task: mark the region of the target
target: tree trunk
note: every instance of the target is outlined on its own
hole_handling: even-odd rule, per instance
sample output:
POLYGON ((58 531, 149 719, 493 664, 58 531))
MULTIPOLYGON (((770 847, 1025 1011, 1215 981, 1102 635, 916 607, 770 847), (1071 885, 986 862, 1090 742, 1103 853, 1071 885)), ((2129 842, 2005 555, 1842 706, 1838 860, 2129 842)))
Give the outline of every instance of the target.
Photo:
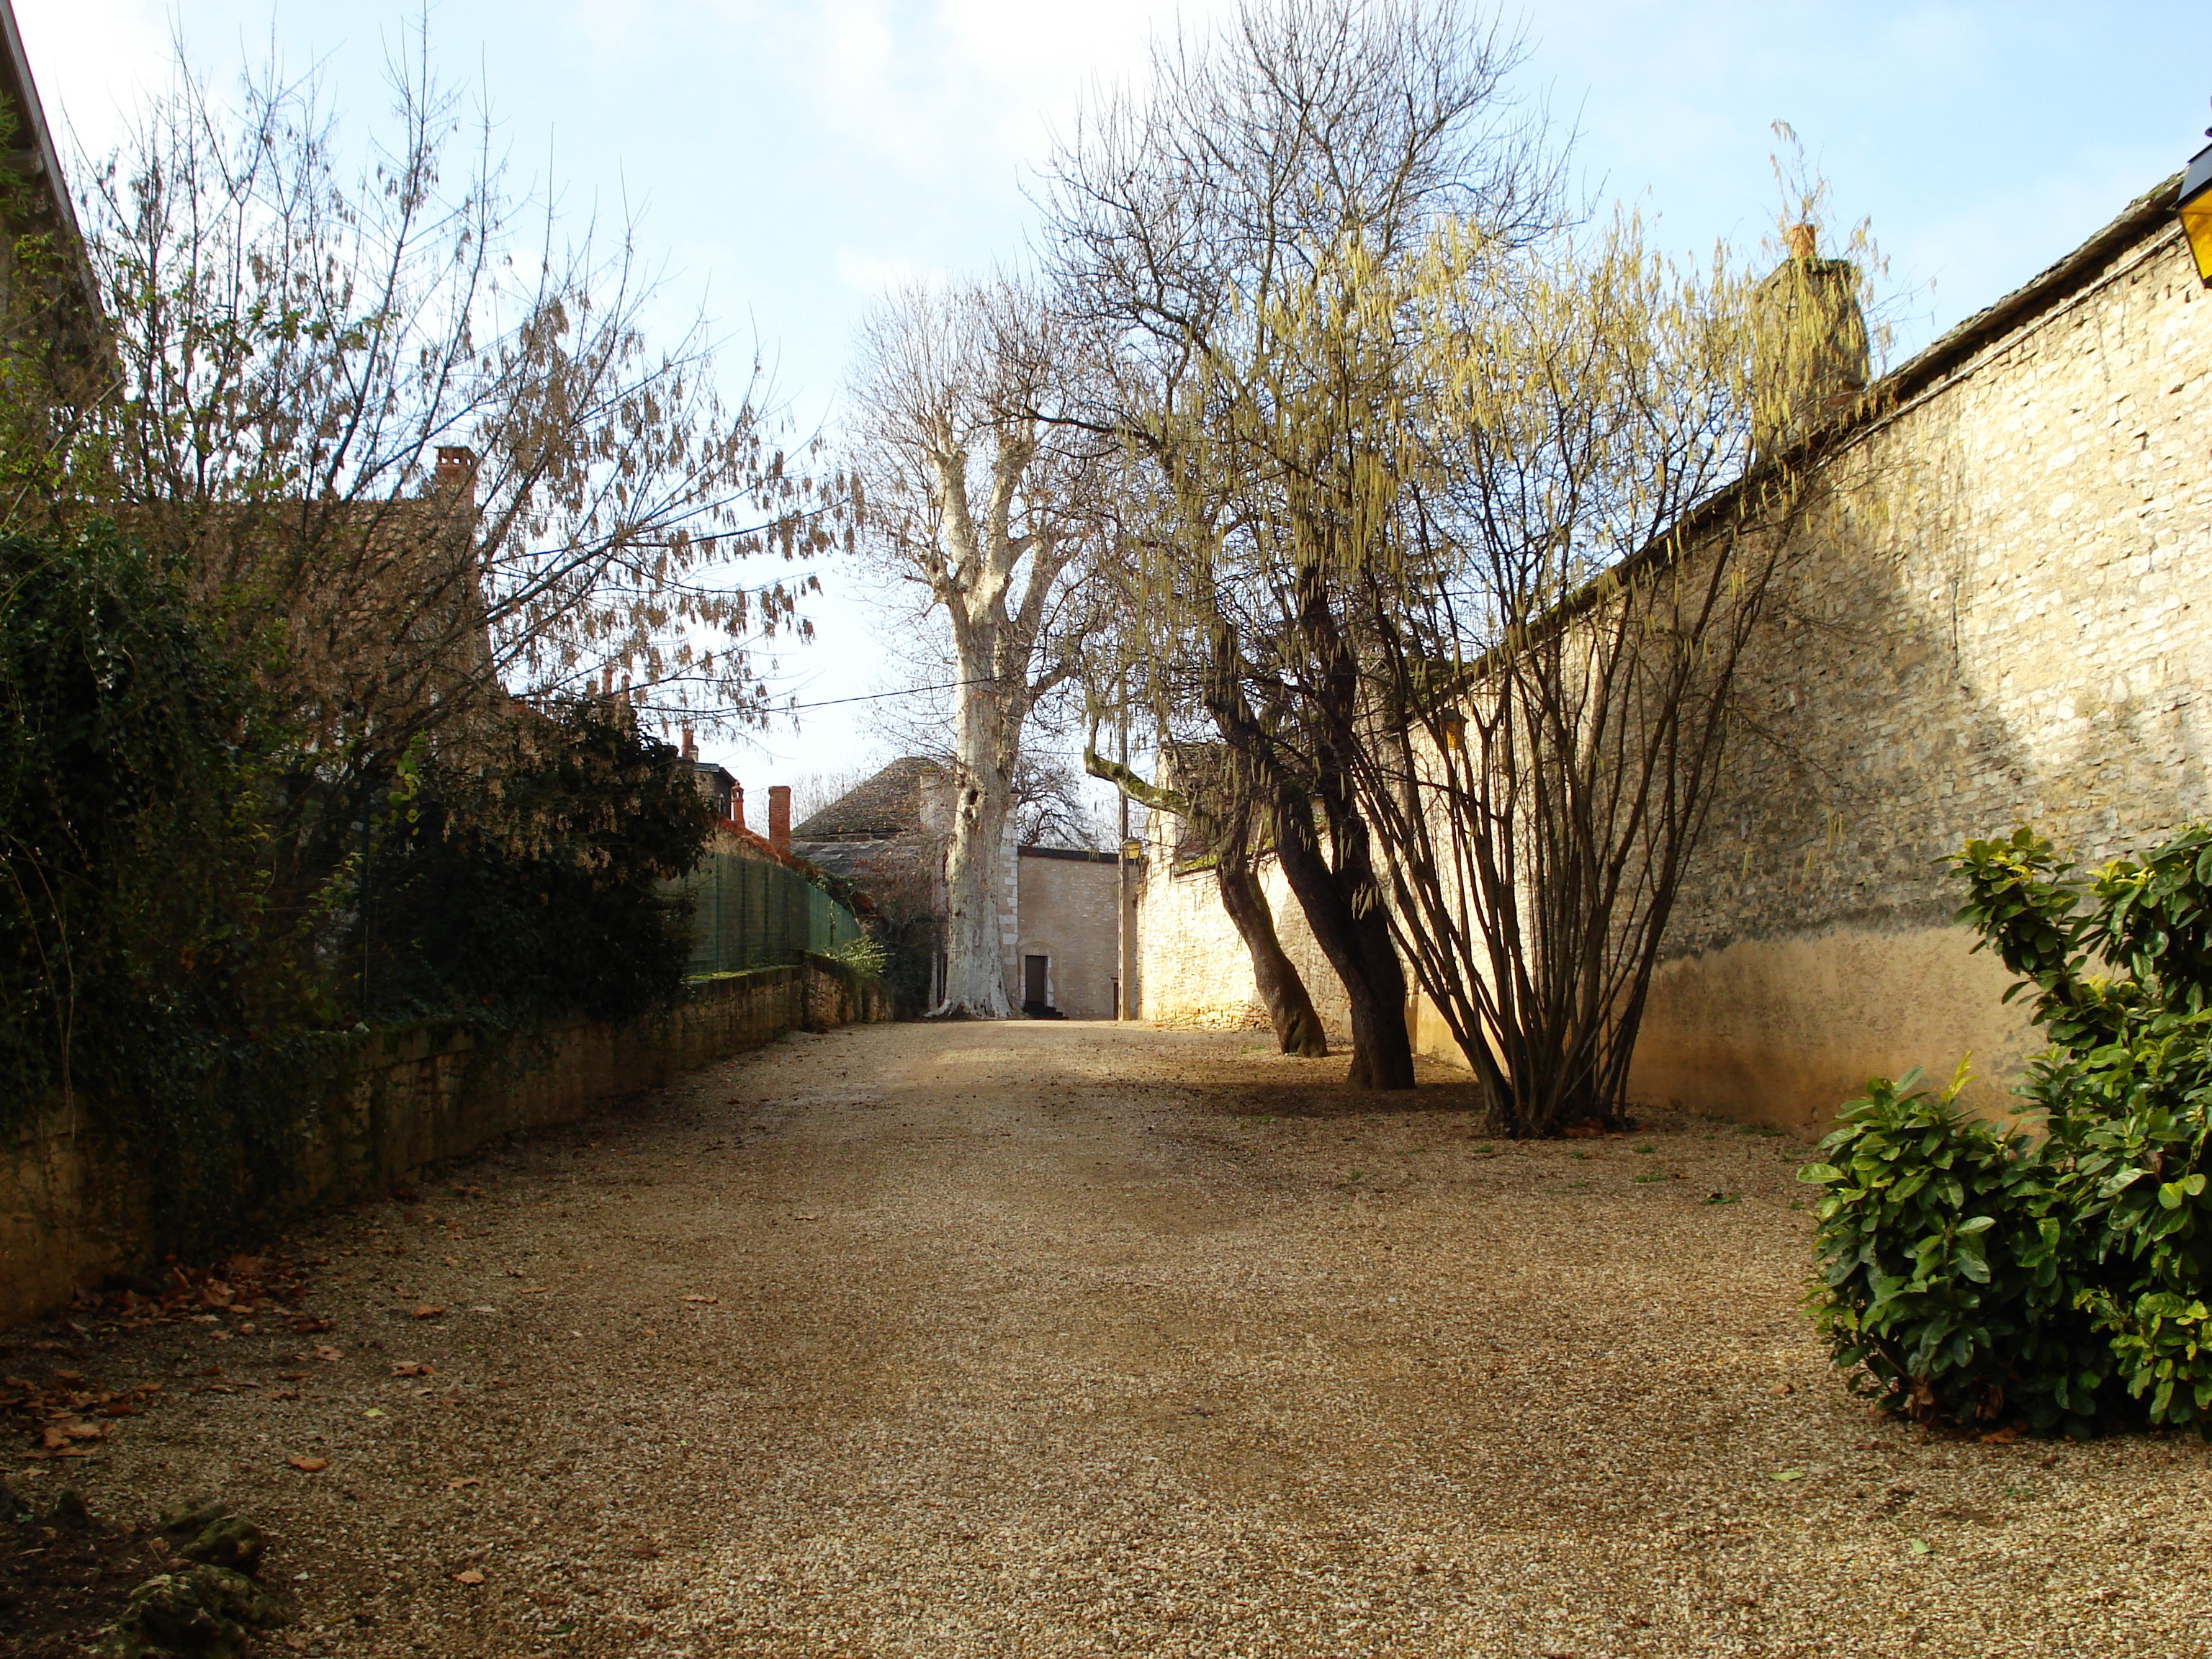
POLYGON ((993 681, 993 666, 985 653, 960 651, 953 811, 945 872, 947 894, 946 972, 943 998, 932 1018, 1008 1018, 1013 1012, 1006 988, 1002 934, 1006 828, 1011 806, 1013 761, 1008 728, 1016 725, 1014 712, 1003 707, 1004 694, 993 681))
POLYGON ((1347 997, 1353 1054, 1346 1081, 1355 1088, 1392 1090, 1414 1087, 1412 1045, 1406 1021, 1407 988, 1403 969, 1390 938, 1388 918, 1371 863, 1364 826, 1346 814, 1338 818, 1334 869, 1321 852, 1316 834, 1312 801, 1286 781, 1279 789, 1276 806, 1276 844, 1285 874, 1321 947, 1336 969, 1347 997))
POLYGON ((1267 899, 1247 854, 1217 850, 1215 872, 1222 902, 1249 952, 1257 989, 1269 1016, 1282 1053, 1310 1058, 1326 1057, 1328 1049, 1324 1029, 1300 975, 1280 945, 1267 899))

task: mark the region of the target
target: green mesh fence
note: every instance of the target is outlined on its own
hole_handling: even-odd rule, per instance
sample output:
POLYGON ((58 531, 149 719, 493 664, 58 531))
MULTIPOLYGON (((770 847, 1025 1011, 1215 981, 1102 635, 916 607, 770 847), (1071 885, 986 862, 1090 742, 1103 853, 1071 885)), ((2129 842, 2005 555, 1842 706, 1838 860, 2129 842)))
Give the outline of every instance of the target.
POLYGON ((724 854, 709 854, 681 884, 692 900, 693 946, 687 972, 693 976, 792 963, 804 951, 830 954, 856 939, 861 931, 851 913, 794 872, 779 864, 724 854))

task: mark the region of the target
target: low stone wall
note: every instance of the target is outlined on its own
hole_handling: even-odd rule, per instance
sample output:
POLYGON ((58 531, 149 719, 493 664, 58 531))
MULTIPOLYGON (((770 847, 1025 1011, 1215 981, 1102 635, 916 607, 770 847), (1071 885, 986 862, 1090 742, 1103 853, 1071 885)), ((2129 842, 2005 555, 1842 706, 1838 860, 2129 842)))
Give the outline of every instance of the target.
MULTIPOLYGON (((300 1214, 379 1192, 423 1165, 465 1154, 506 1133, 570 1121, 791 1030, 889 1019, 891 1007, 884 991, 811 961, 701 981, 678 1009, 617 1027, 580 1020, 483 1042, 463 1027, 433 1024, 389 1030, 365 1036, 317 1091, 285 1214, 300 1214)), ((112 1274, 142 1267, 155 1252, 144 1198, 145 1182, 126 1150, 78 1114, 56 1113, 0 1145, 0 1326, 34 1318, 112 1274)))

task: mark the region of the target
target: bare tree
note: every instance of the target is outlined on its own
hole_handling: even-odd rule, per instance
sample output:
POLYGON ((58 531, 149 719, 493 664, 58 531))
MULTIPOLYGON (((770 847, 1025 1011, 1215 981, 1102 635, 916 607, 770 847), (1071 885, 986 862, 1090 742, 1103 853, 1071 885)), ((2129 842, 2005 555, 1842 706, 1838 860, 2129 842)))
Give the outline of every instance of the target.
POLYGON ((1035 292, 1005 280, 937 293, 913 289, 894 298, 865 327, 857 383, 854 472, 866 489, 868 541, 878 556, 920 587, 950 632, 953 669, 952 818, 947 852, 947 972, 939 1016, 1009 1018, 1001 931, 1007 833, 1015 804, 1024 726, 1039 703, 1074 672, 1078 640, 1060 624, 1071 571, 1098 533, 1091 502, 1102 457, 1096 440, 1054 419, 1080 368, 1074 340, 1035 292))
POLYGON ((1758 284, 1725 258, 1695 271, 1653 253, 1633 219, 1619 219, 1596 238, 1557 235, 1496 266, 1418 274, 1428 389, 1404 450, 1395 552, 1343 574, 1360 617, 1361 731, 1352 742, 1362 800, 1390 849, 1394 928, 1508 1133, 1543 1134, 1577 1122, 1619 1123, 1645 998, 1686 862, 1702 836, 1715 786, 1745 723, 1737 670, 1828 500, 1819 453, 1824 426, 1855 406, 1869 375, 1856 264, 1818 258, 1804 224, 1778 270, 1758 284))
POLYGON ((666 348, 649 342, 642 320, 655 289, 629 234, 565 243, 550 210, 535 216, 509 192, 484 119, 472 125, 431 76, 422 37, 390 66, 393 121, 356 162, 313 78, 290 82, 270 70, 242 80, 234 105, 184 65, 118 151, 81 167, 79 208, 87 257, 108 316, 104 350, 69 361, 76 381, 49 399, 77 412, 31 466, 11 456, 8 522, 112 516, 186 580, 306 725, 320 769, 380 775, 419 734, 451 744, 507 694, 581 691, 622 675, 639 705, 756 720, 768 702, 748 646, 795 623, 796 584, 735 580, 732 561, 766 550, 792 556, 825 545, 842 516, 842 496, 793 469, 754 402, 723 403, 702 320, 666 348))
MULTIPOLYGON (((1365 304, 1362 276, 1418 256, 1439 218, 1452 216, 1504 245, 1549 222, 1555 191, 1537 128, 1503 97, 1518 44, 1479 15, 1444 0, 1246 0, 1216 38, 1174 40, 1156 51, 1150 88, 1093 109, 1056 161, 1052 213, 1067 307, 1113 331, 1121 349, 1117 393, 1096 419, 1124 436, 1152 465, 1172 531, 1148 543, 1154 698, 1174 703, 1186 684, 1264 799, 1273 848, 1316 939, 1342 981, 1352 1015, 1354 1084, 1392 1089, 1413 1084, 1405 985, 1346 738, 1360 696, 1357 642, 1333 574, 1371 555, 1391 505, 1387 466, 1374 466, 1375 422, 1335 402, 1374 367, 1289 351, 1283 335, 1316 306, 1365 304), (1194 643, 1202 672, 1186 672, 1194 643)), ((1388 329, 1339 337, 1395 351, 1388 329)))

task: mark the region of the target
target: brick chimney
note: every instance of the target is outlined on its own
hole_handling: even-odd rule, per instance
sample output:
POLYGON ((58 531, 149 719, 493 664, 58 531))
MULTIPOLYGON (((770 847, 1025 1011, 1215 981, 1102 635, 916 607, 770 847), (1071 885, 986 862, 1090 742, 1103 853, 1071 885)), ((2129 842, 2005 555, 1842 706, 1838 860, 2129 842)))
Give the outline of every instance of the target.
POLYGON ((791 848, 792 828, 791 818, 791 788, 787 786, 772 786, 769 790, 769 823, 768 836, 771 845, 779 851, 788 853, 791 848))
POLYGON ((742 784, 733 783, 731 799, 730 820, 737 830, 742 830, 745 829, 744 793, 742 784))
POLYGON ((433 492, 441 499, 460 501, 471 507, 476 506, 478 459, 475 452, 466 446, 439 446, 436 450, 436 463, 433 492))
POLYGON ((694 728, 689 726, 682 727, 681 757, 686 761, 696 761, 696 752, 694 728))

